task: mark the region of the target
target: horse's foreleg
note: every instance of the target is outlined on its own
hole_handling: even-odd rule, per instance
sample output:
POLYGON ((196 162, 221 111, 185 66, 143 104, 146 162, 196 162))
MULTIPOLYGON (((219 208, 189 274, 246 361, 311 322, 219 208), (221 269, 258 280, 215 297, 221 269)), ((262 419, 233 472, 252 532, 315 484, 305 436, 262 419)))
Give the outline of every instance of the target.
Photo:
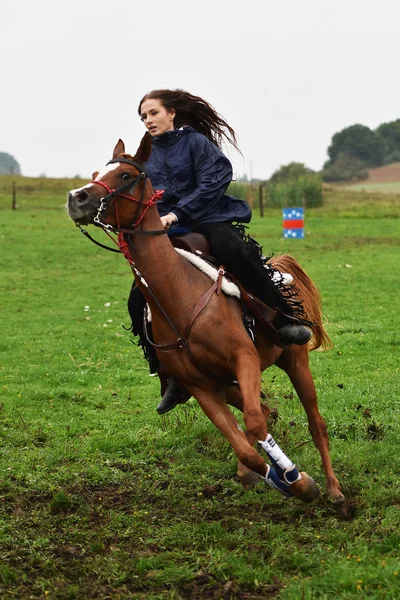
POLYGON ((261 383, 260 366, 258 358, 246 353, 245 351, 241 351, 237 357, 236 362, 236 378, 238 382, 242 399, 243 415, 247 432, 256 439, 265 439, 267 435, 267 425, 260 406, 260 393, 261 383))
POLYGON ((281 480, 274 468, 269 466, 249 443, 246 437, 233 414, 227 406, 225 394, 220 390, 191 389, 192 396, 195 396, 203 410, 208 417, 222 433, 232 446, 240 462, 250 470, 261 476, 268 485, 286 496, 295 496, 305 501, 310 501, 316 497, 314 482, 305 474, 301 474, 301 479, 291 485, 281 480), (312 490, 311 482, 314 487, 312 490))
POLYGON ((268 468, 264 460, 251 445, 232 412, 230 410, 226 403, 226 394, 221 390, 208 390, 191 390, 192 395, 195 396, 205 414, 221 432, 232 446, 239 461, 242 464, 249 470, 264 478, 267 474, 268 468))
POLYGON ((329 443, 326 424, 319 411, 318 406, 315 386, 309 366, 307 349, 303 347, 294 347, 283 353, 276 365, 285 370, 288 375, 305 410, 308 420, 309 430, 312 436, 314 443, 320 454, 326 478, 326 487, 329 497, 336 502, 340 502, 344 500, 339 483, 334 473, 329 454, 329 443))
POLYGON ((256 437, 272 463, 274 468, 268 467, 268 472, 265 478, 266 483, 282 492, 287 496, 295 496, 307 502, 314 500, 319 495, 319 490, 312 478, 305 473, 299 473, 296 467, 287 457, 268 433, 266 421, 260 407, 260 386, 261 380, 259 362, 243 352, 237 357, 236 374, 243 400, 243 413, 247 431, 251 435, 256 437))
MULTIPOLYGON (((237 467, 237 475, 244 489, 248 490, 253 488, 259 481, 259 475, 247 468, 239 459, 237 467)), ((226 397, 229 405, 243 412, 243 399, 239 388, 235 386, 231 386, 226 391, 226 397)), ((261 401, 260 406, 266 423, 269 415, 269 407, 261 401)), ((246 430, 245 435, 247 440, 250 445, 253 446, 257 440, 256 436, 247 431, 246 430)))

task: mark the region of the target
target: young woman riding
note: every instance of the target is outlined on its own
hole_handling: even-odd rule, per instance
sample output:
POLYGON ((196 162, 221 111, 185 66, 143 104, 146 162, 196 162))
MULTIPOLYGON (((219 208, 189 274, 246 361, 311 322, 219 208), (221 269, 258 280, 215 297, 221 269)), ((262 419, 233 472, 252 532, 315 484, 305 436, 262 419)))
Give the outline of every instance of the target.
MULTIPOLYGON (((283 286, 278 286, 272 280, 273 270, 267 269, 261 255, 261 248, 244 233, 244 227, 236 224, 249 223, 252 215, 248 203, 225 194, 232 179, 232 165, 221 149, 224 139, 238 149, 235 132, 207 101, 182 90, 172 90, 162 89, 153 91, 145 95, 139 103, 139 115, 152 139, 152 152, 145 165, 154 189, 164 191, 162 199, 157 204, 163 226, 168 229, 170 235, 183 229, 203 234, 208 240, 211 253, 231 274, 238 278, 246 289, 270 307, 278 309, 278 315, 273 323, 283 347, 292 344, 302 345, 308 342, 312 334, 301 320, 301 308, 290 293, 285 294, 283 286)), ((157 371, 158 363, 154 350, 145 337, 143 330, 143 317, 144 299, 139 289, 133 285, 128 302, 128 307, 132 322, 133 331, 138 335, 153 373, 157 371)), ((187 398, 175 379, 171 377, 162 400, 157 409, 159 414, 166 413, 187 398)))

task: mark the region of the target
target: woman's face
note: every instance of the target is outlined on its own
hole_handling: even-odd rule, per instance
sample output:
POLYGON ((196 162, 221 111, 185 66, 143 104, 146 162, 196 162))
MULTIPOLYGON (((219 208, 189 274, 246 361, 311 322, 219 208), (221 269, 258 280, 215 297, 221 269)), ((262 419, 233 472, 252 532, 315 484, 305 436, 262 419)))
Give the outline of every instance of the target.
POLYGON ((168 111, 161 103, 159 99, 146 99, 141 106, 140 117, 151 136, 159 136, 174 129, 174 124, 175 110, 168 111))

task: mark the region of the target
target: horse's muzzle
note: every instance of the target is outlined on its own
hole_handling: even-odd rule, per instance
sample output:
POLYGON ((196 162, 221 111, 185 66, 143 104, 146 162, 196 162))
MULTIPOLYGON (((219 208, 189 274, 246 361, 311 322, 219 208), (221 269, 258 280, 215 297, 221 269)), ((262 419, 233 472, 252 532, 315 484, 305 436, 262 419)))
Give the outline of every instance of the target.
POLYGON ((69 217, 80 224, 88 224, 92 222, 94 217, 97 213, 98 207, 93 207, 91 204, 91 196, 87 191, 83 189, 73 190, 68 193, 67 210, 69 217))

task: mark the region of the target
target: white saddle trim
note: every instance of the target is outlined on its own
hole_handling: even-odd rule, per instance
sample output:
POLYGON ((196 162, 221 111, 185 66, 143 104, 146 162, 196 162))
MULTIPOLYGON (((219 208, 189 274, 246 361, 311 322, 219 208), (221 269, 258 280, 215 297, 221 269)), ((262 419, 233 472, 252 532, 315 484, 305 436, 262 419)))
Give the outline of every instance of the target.
MULTIPOLYGON (((175 250, 200 270, 208 276, 214 281, 216 281, 218 277, 218 270, 197 255, 180 248, 175 248, 175 250)), ((239 289, 237 285, 227 280, 226 277, 222 277, 222 282, 221 289, 226 295, 233 296, 240 299, 240 293, 239 289)))

